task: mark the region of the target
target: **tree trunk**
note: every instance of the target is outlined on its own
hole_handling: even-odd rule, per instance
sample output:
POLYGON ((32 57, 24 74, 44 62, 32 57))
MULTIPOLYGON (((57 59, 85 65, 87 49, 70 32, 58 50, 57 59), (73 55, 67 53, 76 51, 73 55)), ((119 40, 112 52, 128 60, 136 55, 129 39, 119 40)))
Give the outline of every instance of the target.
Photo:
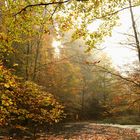
POLYGON ((30 50, 30 46, 29 41, 27 45, 26 59, 26 65, 25 78, 27 80, 29 80, 29 56, 30 50))
POLYGON ((81 106, 81 110, 82 116, 84 119, 85 115, 85 99, 86 85, 86 80, 84 76, 83 78, 83 86, 82 93, 81 106))
MULTIPOLYGON (((0 1, 0 25, 2 25, 2 20, 3 18, 2 18, 2 7, 4 5, 4 2, 3 1, 0 1)), ((0 28, 0 33, 2 29, 0 28)), ((2 27, 0 26, 0 27, 2 27)))
POLYGON ((132 7, 132 5, 131 0, 129 0, 129 4, 131 17, 132 25, 134 33, 136 46, 138 55, 139 65, 140 63, 140 43, 138 37, 138 33, 136 27, 136 25, 133 12, 132 7))
POLYGON ((37 45, 35 57, 34 66, 33 75, 33 79, 31 80, 35 81, 36 76, 37 66, 39 55, 39 51, 40 43, 41 41, 39 36, 39 40, 37 41, 37 45))

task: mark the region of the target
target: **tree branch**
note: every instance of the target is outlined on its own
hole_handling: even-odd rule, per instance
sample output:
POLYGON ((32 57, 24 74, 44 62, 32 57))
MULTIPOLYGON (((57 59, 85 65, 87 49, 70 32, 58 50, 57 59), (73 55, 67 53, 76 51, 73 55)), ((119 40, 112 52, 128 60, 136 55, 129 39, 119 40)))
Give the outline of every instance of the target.
POLYGON ((95 66, 100 68, 104 71, 111 74, 112 75, 116 76, 124 80, 134 84, 135 85, 139 87, 140 87, 140 83, 138 83, 133 80, 122 76, 122 75, 115 73, 114 73, 107 69, 101 66, 95 64, 95 66))
POLYGON ((140 102, 140 98, 137 99, 130 103, 129 108, 133 107, 135 104, 140 102))
MULTIPOLYGON (((116 12, 109 13, 109 14, 98 17, 94 17, 97 19, 107 18, 108 16, 112 16, 124 10, 128 10, 127 9, 135 7, 140 6, 140 4, 135 4, 137 5, 131 5, 131 7, 129 6, 125 7, 115 11, 116 12)), ((91 21, 95 20, 96 19, 92 19, 91 21)))
POLYGON ((22 13, 23 11, 27 11, 25 10, 30 7, 43 6, 54 5, 59 4, 59 5, 69 2, 71 0, 68 0, 64 1, 54 2, 46 3, 42 3, 32 4, 28 5, 23 8, 18 12, 15 14, 13 15, 15 16, 22 13))
POLYGON ((51 61, 47 63, 40 65, 37 67, 36 72, 38 72, 38 71, 46 66, 53 64, 56 64, 62 62, 66 60, 70 60, 70 58, 74 57, 72 54, 71 56, 62 58, 58 60, 51 61))
POLYGON ((115 76, 118 77, 123 80, 131 83, 138 87, 140 87, 140 83, 136 82, 132 79, 125 77, 119 74, 115 73, 100 65, 96 64, 96 62, 92 63, 88 62, 87 63, 83 62, 73 61, 80 64, 91 66, 94 66, 101 69, 99 70, 102 71, 103 71, 115 76))
POLYGON ((51 18, 49 19, 52 19, 54 14, 55 14, 56 11, 59 5, 59 3, 55 8, 52 14, 51 13, 51 18))

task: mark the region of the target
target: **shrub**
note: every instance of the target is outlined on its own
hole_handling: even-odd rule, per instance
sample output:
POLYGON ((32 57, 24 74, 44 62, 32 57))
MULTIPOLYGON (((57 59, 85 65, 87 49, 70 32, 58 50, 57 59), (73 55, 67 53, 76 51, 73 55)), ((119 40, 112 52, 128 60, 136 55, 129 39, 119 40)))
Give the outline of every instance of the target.
POLYGON ((0 66, 0 115, 1 113, 0 124, 1 126, 9 128, 13 128, 17 127, 20 128, 24 128, 21 126, 29 127, 47 124, 51 124, 59 122, 64 116, 63 110, 63 106, 57 101, 56 100, 53 95, 45 91, 43 88, 32 82, 26 81, 28 82, 19 82, 19 79, 15 76, 8 70, 1 65, 0 66))

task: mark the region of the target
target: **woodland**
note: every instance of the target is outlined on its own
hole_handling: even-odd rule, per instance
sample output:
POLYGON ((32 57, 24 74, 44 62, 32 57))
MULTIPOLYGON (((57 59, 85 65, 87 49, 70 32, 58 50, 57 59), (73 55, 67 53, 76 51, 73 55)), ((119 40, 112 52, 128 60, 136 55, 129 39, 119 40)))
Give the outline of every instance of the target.
POLYGON ((6 135, 10 136, 17 135, 34 135, 38 132, 51 129, 55 127, 59 128, 63 123, 70 122, 74 122, 91 121, 101 123, 106 123, 129 124, 140 125, 140 35, 138 29, 139 27, 133 13, 133 8, 140 5, 140 0, 0 0, 0 135, 6 135), (131 16, 132 32, 125 35, 128 40, 125 41, 124 47, 128 46, 137 53, 137 61, 128 66, 130 70, 123 74, 114 67, 111 60, 102 50, 100 46, 106 38, 112 35, 112 30, 118 23, 119 18, 118 13, 128 8, 131 16), (102 21, 97 30, 91 31, 87 29, 88 25, 99 20, 102 21))

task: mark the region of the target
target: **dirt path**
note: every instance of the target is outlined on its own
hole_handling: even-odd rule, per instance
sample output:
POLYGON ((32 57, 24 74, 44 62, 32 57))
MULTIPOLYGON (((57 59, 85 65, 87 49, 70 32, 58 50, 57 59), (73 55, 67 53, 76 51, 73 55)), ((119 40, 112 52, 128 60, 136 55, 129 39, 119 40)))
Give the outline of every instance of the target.
MULTIPOLYGON (((54 129, 49 132, 47 131, 44 133, 37 134, 36 140, 140 140, 140 134, 137 130, 137 133, 134 129, 124 128, 120 128, 123 126, 119 125, 112 125, 114 126, 107 124, 99 124, 87 122, 80 122, 76 123, 68 123, 61 125, 58 127, 54 129)), ((35 138, 27 137, 26 136, 23 138, 10 138, 13 140, 35 140, 35 138)), ((1 136, 0 135, 0 140, 8 140, 8 138, 1 136)), ((138 127, 139 129, 139 126, 138 127)))
POLYGON ((81 124, 81 122, 79 123, 68 123, 63 126, 61 126, 57 129, 54 130, 47 135, 42 136, 42 138, 38 138, 37 140, 140 140, 140 134, 135 132, 135 130, 130 129, 126 128, 122 128, 111 126, 99 125, 99 124, 83 122, 81 124))

